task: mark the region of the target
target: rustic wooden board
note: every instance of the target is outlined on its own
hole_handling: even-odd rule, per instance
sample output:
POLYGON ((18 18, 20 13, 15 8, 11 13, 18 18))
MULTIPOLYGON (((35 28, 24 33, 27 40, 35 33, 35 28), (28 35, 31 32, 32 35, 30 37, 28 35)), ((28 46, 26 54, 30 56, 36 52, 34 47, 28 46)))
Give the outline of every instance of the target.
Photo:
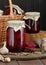
POLYGON ((0 60, 0 65, 18 65, 18 62, 15 60, 12 61, 8 63, 9 62, 1 62, 0 60))
POLYGON ((7 65, 5 63, 1 62, 0 61, 0 65, 7 65))
POLYGON ((46 58, 46 53, 40 54, 36 54, 29 52, 21 52, 19 53, 11 53, 3 55, 5 57, 9 57, 13 60, 26 60, 37 59, 46 58))
POLYGON ((0 62, 0 65, 46 65, 46 64, 42 64, 44 63, 40 61, 42 60, 39 59, 35 60, 31 60, 25 61, 27 60, 23 61, 25 60, 21 61, 23 60, 19 61, 14 60, 9 63, 6 63, 0 62))
POLYGON ((46 65, 46 59, 41 59, 40 61, 45 65, 46 65))
POLYGON ((15 60, 8 63, 5 63, 5 65, 18 65, 17 61, 15 60))
POLYGON ((43 65, 43 63, 39 60, 32 60, 28 61, 18 61, 19 65, 43 65))

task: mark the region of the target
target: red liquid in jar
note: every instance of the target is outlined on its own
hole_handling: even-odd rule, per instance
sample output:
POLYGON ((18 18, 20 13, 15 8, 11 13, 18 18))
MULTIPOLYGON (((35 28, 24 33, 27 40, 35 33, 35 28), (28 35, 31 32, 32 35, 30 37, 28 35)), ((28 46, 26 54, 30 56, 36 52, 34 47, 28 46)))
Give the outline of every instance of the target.
POLYGON ((15 33, 17 43, 16 50, 19 51, 24 50, 25 46, 25 33, 24 32, 26 31, 23 31, 23 42, 21 44, 21 34, 20 30, 16 32, 15 33))
POLYGON ((14 29, 15 28, 9 27, 8 26, 7 33, 7 44, 6 45, 10 52, 21 51, 23 51, 25 47, 25 30, 23 30, 23 35, 22 33, 23 37, 23 42, 21 44, 21 31, 19 29, 16 33, 14 29))
MULTIPOLYGON (((4 15, 9 15, 10 13, 10 8, 8 8, 10 7, 6 8, 5 12, 4 10, 4 15)), ((17 10, 14 8, 13 9, 14 14, 18 14, 17 10)))
POLYGON ((29 26, 26 26, 26 33, 38 33, 40 30, 40 17, 36 22, 36 31, 35 28, 35 21, 34 21, 31 19, 29 19, 25 20, 25 23, 29 26), (30 26, 32 28, 27 27, 30 26), (33 24, 33 25, 32 26, 32 24, 33 24))
POLYGON ((16 45, 14 41, 14 29, 11 27, 10 26, 7 30, 7 42, 6 47, 10 50, 8 51, 13 51, 14 52, 15 51, 15 47, 16 45))

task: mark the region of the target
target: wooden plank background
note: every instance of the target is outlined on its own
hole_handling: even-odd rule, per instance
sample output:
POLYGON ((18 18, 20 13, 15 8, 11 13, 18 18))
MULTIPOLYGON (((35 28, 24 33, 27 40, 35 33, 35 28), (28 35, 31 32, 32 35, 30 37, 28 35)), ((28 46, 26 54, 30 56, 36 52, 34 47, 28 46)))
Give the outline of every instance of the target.
POLYGON ((0 65, 46 65, 46 59, 39 59, 35 60, 29 60, 25 61, 27 60, 23 61, 25 60, 21 61, 13 60, 11 62, 7 63, 0 62, 0 65))

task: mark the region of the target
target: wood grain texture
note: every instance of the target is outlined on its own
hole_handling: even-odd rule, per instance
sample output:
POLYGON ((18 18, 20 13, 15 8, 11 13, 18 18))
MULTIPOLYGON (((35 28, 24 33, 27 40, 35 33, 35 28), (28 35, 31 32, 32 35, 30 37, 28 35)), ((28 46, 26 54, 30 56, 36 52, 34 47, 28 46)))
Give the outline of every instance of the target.
POLYGON ((31 34, 26 33, 26 42, 31 41, 31 40, 34 41, 38 39, 39 38, 46 38, 46 31, 40 31, 39 33, 31 34))
POLYGON ((14 61, 12 61, 9 63, 5 63, 5 65, 18 65, 18 64, 15 59, 14 61))
POLYGON ((9 63, 6 63, 0 62, 0 65, 46 65, 46 59, 40 59, 42 60, 38 59, 36 60, 27 60, 29 61, 24 60, 26 61, 22 60, 24 61, 20 60, 22 61, 13 60, 9 63))
POLYGON ((41 59, 41 62, 45 65, 46 65, 46 59, 41 59))
POLYGON ((31 60, 29 61, 18 61, 19 63, 19 65, 43 65, 43 63, 39 60, 31 60))
POLYGON ((7 65, 5 63, 0 61, 0 65, 7 65))

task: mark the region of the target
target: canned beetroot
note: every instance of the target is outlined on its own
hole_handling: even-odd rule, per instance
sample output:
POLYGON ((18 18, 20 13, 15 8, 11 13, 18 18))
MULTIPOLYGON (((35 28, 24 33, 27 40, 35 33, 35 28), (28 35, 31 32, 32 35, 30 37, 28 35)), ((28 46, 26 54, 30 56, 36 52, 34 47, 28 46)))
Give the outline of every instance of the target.
POLYGON ((40 13, 38 12, 29 12, 25 13, 25 15, 23 19, 24 21, 25 19, 25 21, 26 25, 25 23, 26 27, 26 32, 29 33, 38 33, 40 30, 40 13))
POLYGON ((25 39, 25 28, 24 30, 25 26, 25 22, 24 21, 16 20, 11 20, 13 21, 8 21, 7 36, 7 41, 6 45, 10 52, 13 51, 11 52, 24 50, 25 46, 25 42, 26 44, 25 39))

